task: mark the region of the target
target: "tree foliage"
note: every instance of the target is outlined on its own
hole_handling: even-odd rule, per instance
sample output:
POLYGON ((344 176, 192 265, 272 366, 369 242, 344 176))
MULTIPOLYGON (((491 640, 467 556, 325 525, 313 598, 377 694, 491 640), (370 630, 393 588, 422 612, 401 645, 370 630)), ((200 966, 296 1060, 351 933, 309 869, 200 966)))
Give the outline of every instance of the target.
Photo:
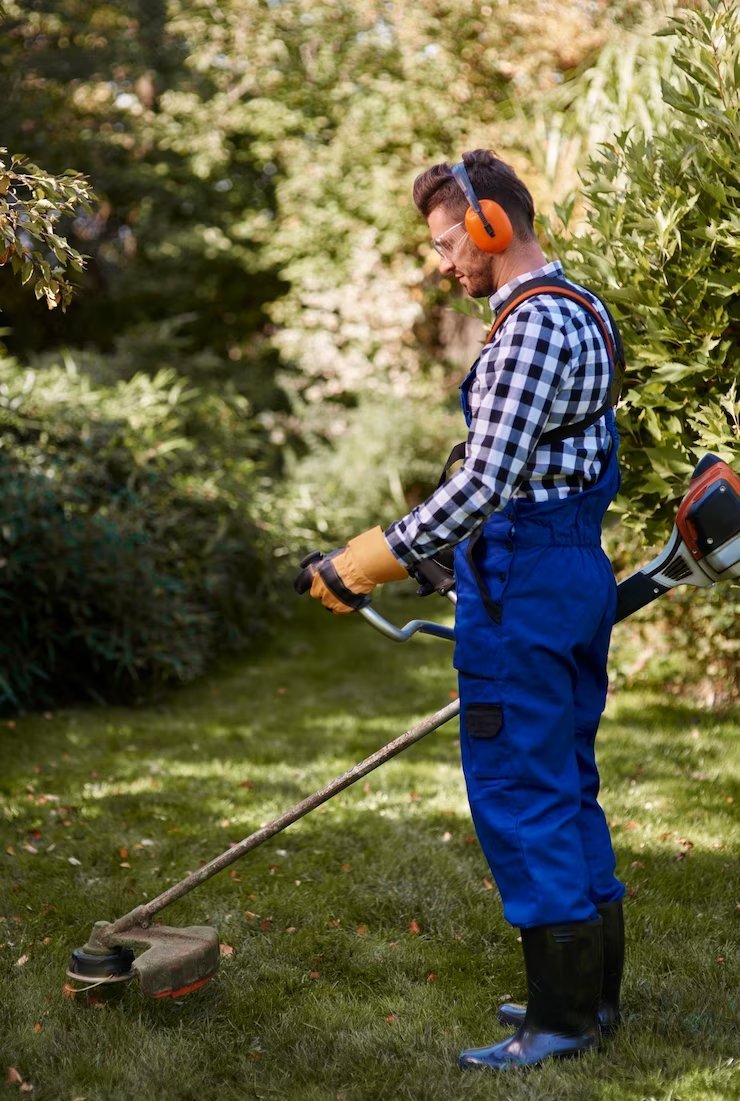
POLYGON ((65 215, 72 217, 91 212, 92 191, 86 178, 70 169, 61 176, 52 176, 23 157, 13 156, 7 161, 7 150, 0 149, 0 229, 3 241, 3 250, 0 254, 0 266, 8 264, 22 285, 32 283, 36 299, 44 298, 49 309, 61 305, 64 310, 71 300, 73 289, 68 277, 69 269, 81 273, 84 268, 84 259, 65 237, 56 232, 59 219, 65 215))
POLYGON ((736 6, 714 0, 706 10, 691 11, 672 21, 667 31, 673 36, 673 67, 662 83, 662 101, 654 107, 662 119, 661 132, 648 138, 637 129, 622 133, 591 160, 581 190, 587 207, 586 224, 574 237, 567 234, 575 197, 558 207, 566 232, 550 226, 552 244, 566 259, 570 277, 598 283, 614 308, 625 339, 628 369, 619 411, 623 473, 622 510, 632 526, 653 537, 664 524, 662 517, 684 493, 688 476, 702 453, 712 451, 731 463, 740 450, 740 314, 738 307, 740 244, 740 190, 737 177, 737 152, 740 139, 740 36, 736 6))

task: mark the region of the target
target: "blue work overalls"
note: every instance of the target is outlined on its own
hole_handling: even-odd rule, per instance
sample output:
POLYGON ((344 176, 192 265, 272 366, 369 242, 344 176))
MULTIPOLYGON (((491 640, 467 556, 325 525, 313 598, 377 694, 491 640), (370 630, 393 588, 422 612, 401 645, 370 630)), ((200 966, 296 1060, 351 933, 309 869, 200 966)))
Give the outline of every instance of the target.
MULTIPOLYGON (((597 916, 596 906, 623 898, 625 888, 615 876, 615 859, 605 816, 597 800, 599 781, 593 746, 607 691, 606 661, 616 605, 616 585, 611 566, 601 547, 601 521, 619 486, 617 430, 611 410, 606 416, 613 445, 596 484, 564 499, 538 502, 514 498, 485 521, 480 530, 454 548, 457 597, 455 664, 459 678, 462 763, 475 830, 500 892, 506 921, 521 928, 591 920, 597 916)), ((462 385, 463 412, 470 425, 468 392, 475 366, 462 385)))

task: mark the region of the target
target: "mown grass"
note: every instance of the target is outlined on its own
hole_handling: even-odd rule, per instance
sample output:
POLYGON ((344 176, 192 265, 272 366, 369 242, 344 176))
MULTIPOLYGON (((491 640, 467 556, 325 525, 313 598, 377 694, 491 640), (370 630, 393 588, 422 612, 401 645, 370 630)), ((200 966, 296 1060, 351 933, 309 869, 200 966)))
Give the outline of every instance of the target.
MULTIPOLYGON (((427 639, 396 647, 358 621, 338 621, 307 605, 268 647, 155 705, 137 709, 93 708, 30 716, 0 727, 3 803, 0 897, 0 1078, 14 1067, 32 1098, 96 1101, 205 1101, 269 1098, 303 1101, 498 1099, 502 1101, 718 1101, 738 1097, 738 714, 713 715, 647 687, 611 699, 601 734, 603 799, 614 828, 620 873, 627 882, 628 964, 624 988, 625 1024, 619 1034, 582 1060, 498 1076, 458 1072, 458 1050, 504 1037, 493 1016, 501 998, 524 994, 517 933, 505 924, 481 853, 473 841, 451 723, 234 866, 162 915, 169 924, 215 924, 231 949, 216 980, 180 1003, 147 1000, 134 984, 97 1008, 85 1008, 61 995, 69 951, 84 942, 95 919, 113 919, 228 846, 447 701, 454 684, 447 644, 427 639)), ((444 611, 438 604, 383 598, 397 620, 444 611)), ((20 1096, 18 1080, 0 1086, 0 1098, 20 1096)))

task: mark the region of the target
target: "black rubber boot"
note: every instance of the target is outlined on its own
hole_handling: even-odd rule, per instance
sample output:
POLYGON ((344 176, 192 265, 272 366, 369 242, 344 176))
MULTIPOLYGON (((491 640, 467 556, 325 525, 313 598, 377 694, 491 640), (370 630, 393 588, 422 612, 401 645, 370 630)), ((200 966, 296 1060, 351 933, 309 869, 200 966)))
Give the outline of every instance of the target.
POLYGON ((495 1069, 534 1066, 548 1058, 574 1056, 594 1048, 598 1043, 597 1015, 602 985, 602 921, 600 917, 590 922, 545 926, 522 930, 522 941, 527 978, 528 1000, 524 1021, 513 1037, 490 1047, 464 1051, 457 1061, 462 1069, 488 1068, 495 1069))
MULTIPOLYGON (((603 922, 603 961, 604 967, 601 1000, 598 1015, 598 1023, 603 1034, 609 1034, 617 1028, 620 1022, 620 991, 624 960, 624 922, 622 900, 602 905, 597 908, 603 922)), ((518 1028, 524 1023, 526 1006, 514 1003, 505 1003, 498 1009, 497 1018, 502 1025, 518 1028)))

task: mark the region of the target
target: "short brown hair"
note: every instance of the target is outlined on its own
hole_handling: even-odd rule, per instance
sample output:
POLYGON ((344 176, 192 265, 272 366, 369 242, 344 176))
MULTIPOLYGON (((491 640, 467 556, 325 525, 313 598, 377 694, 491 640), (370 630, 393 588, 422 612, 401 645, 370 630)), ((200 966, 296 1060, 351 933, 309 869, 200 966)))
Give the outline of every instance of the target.
MULTIPOLYGON (((499 203, 509 216, 516 236, 522 240, 534 238, 534 204, 530 192, 511 167, 500 159, 490 150, 478 149, 461 156, 478 199, 492 199, 499 203)), ((468 204, 465 196, 453 176, 450 164, 445 162, 434 165, 415 178, 413 189, 413 201, 425 219, 438 206, 443 205, 456 215, 463 216, 468 204)))

